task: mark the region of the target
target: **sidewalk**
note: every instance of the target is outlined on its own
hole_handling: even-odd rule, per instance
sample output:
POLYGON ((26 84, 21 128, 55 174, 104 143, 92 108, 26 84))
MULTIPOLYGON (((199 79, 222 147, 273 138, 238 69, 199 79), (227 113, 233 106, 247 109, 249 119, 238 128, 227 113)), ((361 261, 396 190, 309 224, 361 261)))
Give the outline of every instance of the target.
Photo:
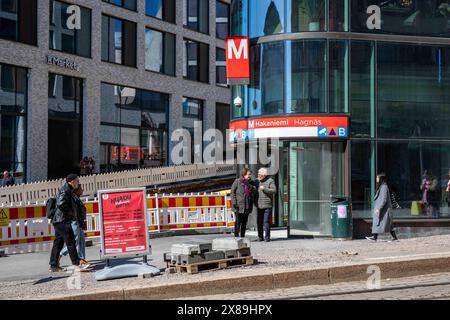
MULTIPOLYGON (((149 279, 130 278, 103 282, 95 281, 93 273, 81 273, 81 290, 68 290, 67 281, 70 274, 48 274, 48 253, 38 253, 18 255, 0 258, 0 298, 5 299, 45 299, 70 295, 82 295, 94 292, 106 292, 102 295, 94 298, 123 298, 124 290, 133 289, 136 297, 142 297, 142 290, 147 290, 147 298, 151 298, 153 293, 160 286, 159 292, 163 295, 168 294, 167 290, 175 291, 185 285, 201 288, 201 284, 205 283, 205 290, 219 289, 221 285, 224 293, 231 288, 224 288, 236 283, 235 291, 250 290, 252 285, 267 285, 272 287, 279 274, 288 285, 291 281, 297 285, 302 285, 315 280, 319 282, 329 281, 330 274, 360 278, 367 277, 365 264, 385 264, 389 270, 394 270, 401 276, 403 266, 388 263, 403 263, 405 268, 411 268, 414 263, 404 261, 416 260, 417 271, 429 273, 422 263, 429 261, 438 268, 446 268, 450 259, 450 235, 408 239, 395 244, 383 241, 372 243, 362 240, 346 241, 342 242, 325 239, 283 239, 283 232, 276 232, 271 243, 252 242, 252 255, 259 261, 258 265, 194 274, 165 274, 149 279), (324 275, 327 279, 321 279, 319 275, 324 275)), ((151 239, 153 253, 150 263, 160 268, 164 268, 163 253, 169 251, 173 243, 192 241, 208 241, 224 235, 198 235, 151 239)), ((97 262, 100 269, 102 265, 98 258, 99 246, 88 248, 87 257, 90 261, 97 262)), ((66 265, 70 262, 64 257, 61 264, 66 265)), ((206 292, 191 293, 197 295, 209 294, 206 292)), ((406 270, 405 274, 411 271, 406 270)))

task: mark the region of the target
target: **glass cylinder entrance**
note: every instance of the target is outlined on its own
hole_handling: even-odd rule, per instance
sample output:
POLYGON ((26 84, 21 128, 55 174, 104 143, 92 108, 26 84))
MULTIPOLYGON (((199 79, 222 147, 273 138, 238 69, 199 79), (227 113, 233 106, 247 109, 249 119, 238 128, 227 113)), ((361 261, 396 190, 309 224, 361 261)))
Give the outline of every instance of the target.
POLYGON ((331 235, 330 202, 330 194, 336 194, 340 195, 344 194, 344 160, 345 142, 288 142, 286 144, 288 151, 288 186, 289 192, 288 201, 290 225, 290 235, 297 235, 326 236, 331 235))

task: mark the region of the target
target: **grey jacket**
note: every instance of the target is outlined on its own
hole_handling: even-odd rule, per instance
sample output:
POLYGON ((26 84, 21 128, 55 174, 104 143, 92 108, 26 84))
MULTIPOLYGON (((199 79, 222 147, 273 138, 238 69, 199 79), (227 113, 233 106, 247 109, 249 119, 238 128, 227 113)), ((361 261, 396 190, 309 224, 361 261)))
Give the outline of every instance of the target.
POLYGON ((273 206, 273 199, 277 191, 277 189, 275 183, 273 179, 269 177, 264 178, 266 179, 260 181, 258 180, 257 179, 256 186, 258 191, 257 200, 257 208, 259 209, 263 209, 272 208, 273 206), (264 186, 264 190, 260 190, 260 186, 264 186))
POLYGON ((69 223, 77 220, 78 208, 73 190, 71 186, 67 183, 65 183, 62 188, 58 192, 56 199, 56 209, 55 214, 52 220, 52 223, 69 223))
POLYGON ((391 199, 389 189, 386 183, 383 183, 377 191, 374 200, 374 211, 373 218, 372 233, 377 234, 387 233, 391 232, 392 228, 393 220, 393 213, 391 199), (376 214, 378 210, 379 214, 376 214))
POLYGON ((251 192, 249 197, 245 195, 245 186, 241 176, 240 178, 236 179, 232 185, 231 190, 231 198, 232 210, 236 213, 250 214, 252 212, 256 189, 252 181, 247 182, 251 192))

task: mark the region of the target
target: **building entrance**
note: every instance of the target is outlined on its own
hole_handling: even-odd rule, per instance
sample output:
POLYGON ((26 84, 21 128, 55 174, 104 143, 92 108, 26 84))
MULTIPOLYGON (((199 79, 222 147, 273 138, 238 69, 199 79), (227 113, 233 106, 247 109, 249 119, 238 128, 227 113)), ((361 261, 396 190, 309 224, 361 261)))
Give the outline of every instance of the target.
POLYGON ((279 180, 281 201, 279 201, 279 209, 283 211, 286 218, 290 235, 313 236, 331 236, 330 199, 330 194, 345 195, 346 173, 346 142, 285 142, 280 156, 285 159, 281 159, 280 163, 288 163, 280 169, 279 180))

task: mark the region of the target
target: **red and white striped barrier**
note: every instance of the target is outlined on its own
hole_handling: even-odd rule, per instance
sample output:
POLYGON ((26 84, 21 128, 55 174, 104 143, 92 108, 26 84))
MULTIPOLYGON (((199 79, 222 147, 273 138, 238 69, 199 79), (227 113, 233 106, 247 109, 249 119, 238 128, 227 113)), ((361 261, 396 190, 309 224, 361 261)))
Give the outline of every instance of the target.
MULTIPOLYGON (((231 211, 230 200, 226 195, 214 194, 195 194, 159 195, 147 196, 147 211, 149 224, 148 229, 149 233, 155 233, 167 231, 188 230, 216 228, 230 228, 234 226, 234 215, 231 211)), ((49 250, 54 237, 53 227, 46 217, 46 205, 42 203, 24 207, 6 206, 0 207, 0 248, 8 254, 32 252, 49 250)), ((85 202, 87 213, 86 223, 87 227, 85 234, 87 239, 100 238, 100 219, 98 201, 85 202)))

